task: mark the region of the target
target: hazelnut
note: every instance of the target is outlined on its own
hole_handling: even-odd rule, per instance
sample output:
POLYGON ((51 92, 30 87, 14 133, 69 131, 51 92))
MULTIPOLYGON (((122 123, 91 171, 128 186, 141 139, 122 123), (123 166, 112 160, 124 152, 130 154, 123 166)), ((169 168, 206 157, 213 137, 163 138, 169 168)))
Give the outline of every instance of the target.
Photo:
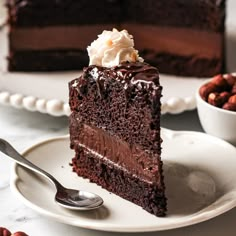
POLYGON ((230 86, 229 85, 226 80, 223 76, 224 75, 219 74, 219 75, 214 76, 212 79, 210 83, 214 84, 218 87, 218 91, 220 88, 220 91, 224 91, 229 89, 230 86))
POLYGON ((213 92, 217 92, 218 89, 216 85, 212 83, 208 83, 204 85, 203 85, 200 89, 199 91, 200 95, 203 99, 203 100, 207 101, 209 94, 213 92))
POLYGON ((29 236, 23 232, 19 231, 14 233, 10 236, 29 236))
POLYGON ((231 95, 231 93, 226 91, 224 92, 222 92, 218 95, 221 97, 223 105, 225 103, 226 103, 231 95))
POLYGON ((230 103, 236 104, 236 94, 231 96, 230 96, 228 100, 229 104, 230 103))
POLYGON ((224 104, 222 108, 226 110, 235 111, 236 111, 236 103, 230 103, 228 102, 224 104))
POLYGON ((11 232, 7 229, 2 227, 0 227, 0 236, 11 236, 11 232))
POLYGON ((231 74, 226 74, 224 77, 226 80, 229 86, 232 87, 236 82, 236 77, 231 74))
POLYGON ((209 94, 207 102, 212 105, 217 107, 221 107, 223 103, 223 100, 219 93, 214 92, 209 94))

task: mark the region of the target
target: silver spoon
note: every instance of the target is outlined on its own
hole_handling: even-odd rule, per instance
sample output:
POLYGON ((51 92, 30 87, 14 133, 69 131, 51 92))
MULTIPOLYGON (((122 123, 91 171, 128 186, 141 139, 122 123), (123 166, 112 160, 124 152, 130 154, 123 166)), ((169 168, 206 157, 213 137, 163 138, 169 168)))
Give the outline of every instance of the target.
POLYGON ((90 210, 95 209, 99 207, 103 204, 103 199, 99 196, 95 194, 88 192, 79 190, 69 189, 68 189, 63 186, 51 175, 45 171, 36 166, 32 163, 19 154, 8 142, 2 139, 0 139, 0 151, 10 157, 14 160, 19 164, 49 179, 55 186, 57 190, 55 197, 55 201, 60 205, 63 207, 74 210, 90 210))

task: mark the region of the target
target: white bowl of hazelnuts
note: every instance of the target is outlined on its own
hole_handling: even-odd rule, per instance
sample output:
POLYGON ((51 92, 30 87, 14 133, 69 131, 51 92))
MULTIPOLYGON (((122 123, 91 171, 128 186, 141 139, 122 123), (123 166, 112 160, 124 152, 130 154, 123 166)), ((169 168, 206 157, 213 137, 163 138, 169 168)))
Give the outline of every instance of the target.
POLYGON ((196 96, 197 108, 200 121, 205 132, 212 135, 216 136, 229 142, 236 146, 236 74, 227 74, 223 75, 218 75, 209 80, 204 82, 197 91, 196 96))

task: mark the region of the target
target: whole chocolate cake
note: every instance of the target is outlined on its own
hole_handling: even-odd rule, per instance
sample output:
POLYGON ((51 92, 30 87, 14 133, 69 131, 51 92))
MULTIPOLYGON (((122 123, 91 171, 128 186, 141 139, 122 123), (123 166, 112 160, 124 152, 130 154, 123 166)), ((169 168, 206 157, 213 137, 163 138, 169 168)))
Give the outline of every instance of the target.
POLYGON ((226 7, 225 0, 144 0, 102 0, 90 2, 86 0, 75 1, 65 0, 7 0, 9 16, 9 71, 40 71, 80 69, 88 64, 88 57, 85 49, 102 29, 124 28, 133 34, 136 40, 136 46, 145 61, 158 67, 160 72, 172 74, 190 76, 209 77, 224 71, 225 59, 224 55, 225 11, 226 7))
POLYGON ((90 66, 84 68, 82 75, 69 83, 70 96, 69 101, 72 112, 70 116, 70 132, 71 148, 75 150, 75 156, 72 161, 74 170, 80 176, 88 178, 109 191, 118 195, 140 206, 147 211, 157 216, 164 216, 166 211, 165 189, 163 180, 161 154, 160 121, 160 101, 162 88, 159 83, 158 69, 146 63, 138 56, 138 52, 133 47, 133 38, 124 30, 120 32, 114 29, 112 32, 104 31, 97 40, 92 43, 88 50, 90 57, 90 66))

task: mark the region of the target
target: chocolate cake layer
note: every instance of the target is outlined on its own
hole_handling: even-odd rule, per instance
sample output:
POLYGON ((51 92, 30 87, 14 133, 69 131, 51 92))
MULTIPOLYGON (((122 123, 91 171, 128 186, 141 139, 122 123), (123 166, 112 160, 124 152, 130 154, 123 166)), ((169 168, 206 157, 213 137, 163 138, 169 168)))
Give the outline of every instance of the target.
POLYGON ((85 24, 104 23, 108 22, 113 23, 123 22, 151 24, 157 25, 168 26, 192 27, 200 29, 205 29, 218 32, 224 30, 225 6, 226 0, 193 0, 189 1, 183 0, 172 0, 167 2, 158 0, 103 0, 95 1, 92 3, 86 0, 75 1, 67 0, 60 1, 56 0, 7 0, 12 25, 16 25, 21 27, 36 26, 40 26, 72 24, 85 24), (191 12, 191 14, 186 14, 187 12, 191 12))
POLYGON ((41 26, 58 25, 76 25, 91 24, 116 23, 120 22, 121 14, 121 10, 120 1, 114 0, 105 0, 93 1, 81 0, 77 1, 65 0, 7 0, 7 4, 9 11, 9 16, 10 24, 14 26, 21 27, 41 26))
POLYGON ((33 50, 21 51, 12 51, 8 57, 8 70, 11 71, 55 71, 74 70, 78 70, 78 68, 82 68, 88 64, 88 54, 84 51, 72 49, 68 49, 66 50, 55 50, 37 51, 33 50))
POLYGON ((145 60, 151 64, 158 66, 161 73, 172 74, 180 76, 189 76, 206 77, 213 76, 217 74, 225 72, 225 62, 222 57, 220 58, 204 58, 192 55, 188 56, 184 56, 167 53, 157 53, 153 50, 140 50, 140 54, 145 60))
POLYGON ((127 62, 111 68, 92 66, 85 68, 81 77, 72 81, 69 85, 70 91, 70 98, 69 102, 72 112, 70 116, 70 130, 71 148, 75 150, 76 154, 73 163, 74 169, 80 176, 85 177, 114 193, 141 206, 146 210, 158 216, 164 216, 166 209, 166 199, 164 195, 164 186, 162 172, 162 163, 160 159, 161 148, 160 129, 160 106, 161 88, 157 69, 145 63, 138 62, 133 64, 127 62))
POLYGON ((163 0, 124 0, 122 10, 123 21, 127 23, 150 24, 161 26, 183 27, 192 28, 211 31, 216 32, 224 32, 224 25, 226 6, 226 0, 171 0, 167 1, 163 0))
MULTIPOLYGON (((32 50, 22 51, 15 51, 9 56, 8 61, 8 71, 51 71, 78 70, 78 68, 82 68, 87 65, 89 61, 87 53, 83 50, 84 51, 79 50, 69 49, 67 50, 56 50, 36 51, 32 50)), ((213 58, 213 59, 200 58, 192 56, 186 56, 174 55, 162 53, 157 53, 152 50, 141 50, 140 55, 148 62, 159 67, 162 73, 172 74, 186 76, 193 76, 206 77, 221 73, 225 70, 225 65, 222 59, 213 58)))

